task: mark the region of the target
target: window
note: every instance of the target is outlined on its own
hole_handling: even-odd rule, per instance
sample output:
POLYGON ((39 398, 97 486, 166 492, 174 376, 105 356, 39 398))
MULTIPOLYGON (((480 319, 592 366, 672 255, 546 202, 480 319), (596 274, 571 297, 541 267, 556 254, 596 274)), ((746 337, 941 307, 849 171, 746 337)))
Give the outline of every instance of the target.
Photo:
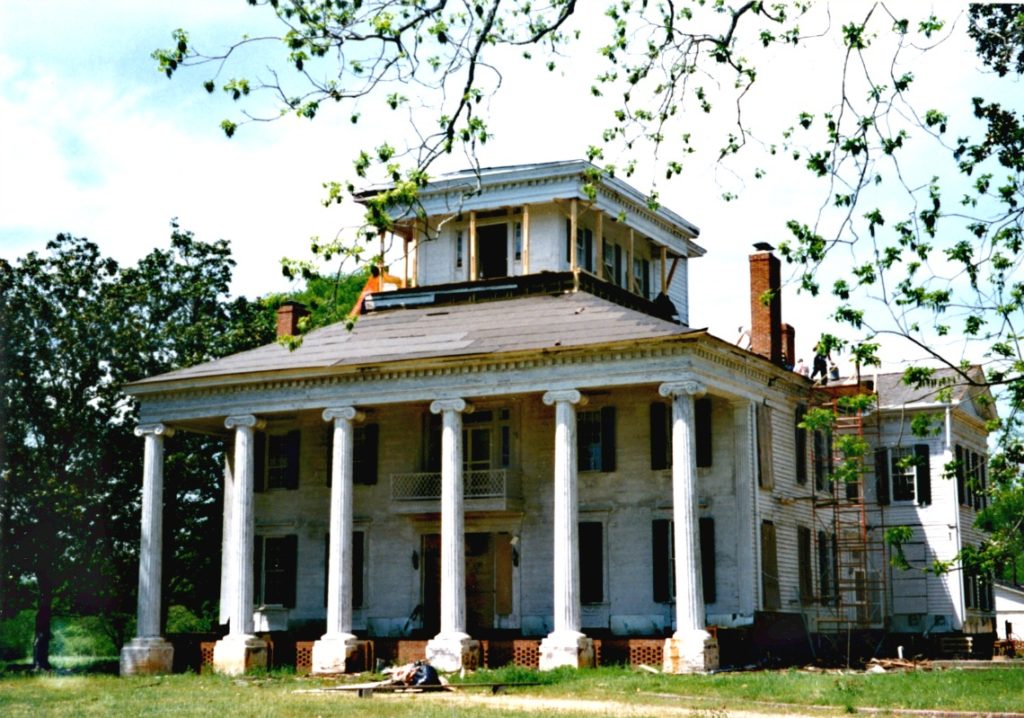
POLYGON ((645 298, 651 298, 650 283, 650 260, 638 257, 634 257, 633 262, 633 271, 636 293, 645 298))
POLYGON ((987 504, 987 495, 986 491, 987 477, 986 457, 959 445, 955 449, 956 464, 955 469, 958 501, 961 505, 979 510, 985 508, 987 504))
MULTIPOLYGON (((593 230, 577 224, 576 237, 576 258, 578 267, 590 272, 595 272, 593 230)), ((565 261, 571 266, 572 261, 570 240, 572 228, 571 221, 567 219, 566 226, 565 261)))
POLYGON ((807 456, 807 430, 800 426, 806 414, 806 406, 802 405, 797 405, 795 412, 795 418, 794 422, 795 428, 796 475, 796 482, 801 485, 806 485, 808 477, 807 456))
MULTIPOLYGON (((358 425, 354 427, 353 445, 353 484, 376 485, 378 478, 378 463, 379 425, 375 423, 358 425)), ((328 425, 325 435, 327 462, 326 484, 329 488, 332 484, 333 472, 333 427, 328 425)))
MULTIPOLYGON (((650 405, 650 434, 651 468, 655 470, 670 468, 672 463, 672 405, 664 402, 655 402, 650 405)), ((696 463, 698 467, 711 467, 713 461, 712 406, 710 397, 702 397, 694 401, 695 419, 695 443, 696 463)))
POLYGON ((771 419, 771 408, 764 404, 758 404, 756 416, 757 442, 757 456, 758 486, 763 489, 770 489, 774 487, 773 461, 772 445, 773 446, 771 419))
POLYGON ((610 472, 615 470, 615 408, 610 406, 598 410, 577 412, 577 432, 578 470, 610 472))
POLYGON ((298 484, 301 431, 297 430, 286 432, 256 432, 254 445, 254 487, 257 492, 267 489, 298 489, 298 484))
MULTIPOLYGON (((653 597, 655 602, 665 603, 675 599, 675 553, 673 529, 673 521, 666 519, 657 519, 652 522, 652 559, 653 597)), ((715 523, 713 517, 700 517, 699 524, 703 598, 705 604, 715 603, 716 599, 716 586, 715 523)))
POLYGON ((604 572, 603 523, 594 521, 585 521, 578 524, 579 537, 580 597, 580 603, 587 604, 603 603, 604 572))
POLYGON ((621 248, 604 239, 602 248, 603 268, 603 279, 611 283, 620 284, 619 277, 621 273, 621 248))
POLYGON ((975 565, 965 562, 963 573, 963 579, 964 601, 966 608, 975 610, 988 612, 994 610, 994 602, 993 579, 992 574, 982 570, 975 565))
POLYGON ((523 239, 523 226, 521 221, 515 221, 513 227, 513 239, 514 261, 522 261, 523 239))
MULTIPOLYGON (((493 410, 481 410, 462 415, 463 471, 482 471, 509 467, 511 459, 511 413, 509 409, 504 408, 493 410)), ((425 418, 422 465, 424 471, 438 473, 441 469, 442 415, 427 413, 425 418)))
POLYGON ((811 603, 813 599, 812 549, 812 534, 810 528, 798 525, 797 530, 798 562, 798 572, 799 592, 801 603, 806 604, 811 603))
POLYGON ((895 447, 877 450, 875 456, 876 490, 879 504, 886 505, 892 502, 915 502, 922 507, 931 504, 930 453, 928 444, 917 444, 910 447, 895 447))
POLYGON ((765 520, 761 525, 760 539, 761 543, 761 575, 763 608, 767 610, 780 609, 781 603, 780 586, 778 568, 776 534, 774 522, 765 520))
MULTIPOLYGON (((352 548, 352 574, 351 578, 352 590, 352 609, 365 608, 365 573, 366 535, 364 531, 353 531, 352 548)), ((324 539, 325 543, 324 564, 324 606, 326 606, 329 583, 330 535, 325 533, 324 539)))
POLYGON ((294 608, 296 599, 297 539, 297 535, 289 535, 277 537, 268 537, 257 535, 254 541, 254 604, 259 605, 281 605, 287 608, 294 608))

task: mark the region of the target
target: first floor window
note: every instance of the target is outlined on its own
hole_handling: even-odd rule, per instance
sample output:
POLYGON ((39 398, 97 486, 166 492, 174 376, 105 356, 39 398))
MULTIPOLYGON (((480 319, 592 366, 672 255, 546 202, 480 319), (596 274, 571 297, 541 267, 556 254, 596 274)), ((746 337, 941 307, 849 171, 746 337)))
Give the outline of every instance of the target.
POLYGON ((254 604, 259 605, 280 605, 286 608, 293 608, 296 602, 297 534, 282 536, 266 536, 256 535, 254 543, 254 604))
MULTIPOLYGON (((652 537, 653 597, 655 602, 669 602, 675 599, 675 566, 674 521, 666 519, 657 519, 652 522, 652 537)), ((715 524, 713 517, 699 517, 699 540, 701 560, 701 573, 704 604, 710 604, 716 602, 716 583, 715 524)))
POLYGON ((761 525, 761 568, 763 609, 770 610, 781 608, 780 582, 778 568, 776 533, 774 522, 765 520, 761 525))

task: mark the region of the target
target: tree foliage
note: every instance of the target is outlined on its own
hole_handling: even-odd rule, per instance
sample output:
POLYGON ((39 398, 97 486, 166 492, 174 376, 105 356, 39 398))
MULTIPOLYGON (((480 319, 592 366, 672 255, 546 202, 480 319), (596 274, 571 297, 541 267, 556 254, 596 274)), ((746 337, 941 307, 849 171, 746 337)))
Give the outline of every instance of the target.
MULTIPOLYGON (((229 136, 247 122, 295 114, 312 119, 336 103, 354 124, 382 109, 409 113, 409 131, 404 145, 365 126, 366 145, 353 160, 354 181, 384 180, 390 188, 368 204, 366 234, 314 246, 316 256, 360 256, 365 237, 391 228, 388 210, 397 206, 416 212, 416 195, 439 156, 460 151, 473 162, 489 135, 485 101, 500 90, 503 74, 515 71, 516 52, 551 69, 568 60, 594 68, 591 93, 608 120, 601 137, 591 140, 585 154, 606 173, 631 175, 638 163, 655 163, 666 180, 685 172, 696 154, 711 147, 718 165, 736 172, 742 155, 748 180, 766 176, 760 160, 784 156, 806 170, 821 189, 816 201, 795 203, 780 249, 802 292, 831 294, 837 331, 859 365, 876 363, 882 342, 930 359, 907 368, 908 383, 930 382, 935 365, 954 369, 957 381, 993 390, 1003 413, 1000 431, 996 496, 1020 493, 1020 411, 1024 403, 1024 356, 1020 343, 1024 283, 1021 279, 1024 143, 1019 91, 973 99, 969 106, 922 106, 914 92, 921 80, 907 67, 963 31, 974 40, 978 60, 996 77, 1012 83, 1024 75, 1024 5, 971 5, 967 11, 940 18, 921 6, 866 2, 684 0, 660 3, 608 0, 601 26, 579 5, 568 0, 436 0, 250 0, 250 4, 268 6, 281 23, 281 34, 245 38, 221 52, 203 53, 184 30, 175 33, 176 46, 153 54, 168 77, 196 64, 214 73, 203 78, 207 92, 219 87, 241 106, 240 116, 222 123, 229 136), (744 110, 748 96, 773 54, 820 40, 842 48, 838 70, 811 106, 790 106, 792 123, 778 132, 744 110), (281 61, 251 77, 239 52, 256 43, 277 47, 281 61), (694 116, 715 116, 722 135, 693 135, 694 116), (593 57, 579 38, 600 32, 593 57), (984 365, 981 378, 967 370, 971 363, 984 365), (951 137, 951 126, 968 128, 951 137)), ((336 202, 355 189, 352 179, 329 183, 326 203, 336 202)), ((995 501, 989 526, 1020 530, 1009 518, 995 519, 995 501)), ((658 202, 657 184, 649 188, 653 204, 658 202)))
MULTIPOLYGON (((202 243, 174 225, 170 250, 155 250, 135 267, 122 268, 86 239, 61 234, 49 243, 45 253, 31 252, 14 264, 0 264, 4 360, 0 365, 4 422, 1 476, 3 483, 5 610, 33 604, 37 610, 33 662, 38 669, 49 667, 50 620, 54 610, 102 614, 108 618, 115 637, 122 639, 134 604, 142 450, 134 431, 137 406, 123 394, 124 383, 262 343, 272 336, 273 320, 261 306, 226 296, 233 263, 227 242, 202 243)), ((203 528, 218 519, 219 444, 204 437, 187 436, 169 447, 166 473, 167 531, 169 598, 197 607, 216 596, 216 556, 210 554, 203 528), (178 562, 190 563, 188 571, 175 571, 178 562)))

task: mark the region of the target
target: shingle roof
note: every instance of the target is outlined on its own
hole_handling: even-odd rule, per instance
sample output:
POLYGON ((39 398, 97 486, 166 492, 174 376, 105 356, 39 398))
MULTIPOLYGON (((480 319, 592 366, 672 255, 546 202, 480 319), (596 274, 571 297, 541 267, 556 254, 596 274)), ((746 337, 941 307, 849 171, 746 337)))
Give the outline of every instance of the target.
MULTIPOLYGON (((938 401, 937 395, 939 391, 952 384, 952 400, 956 403, 965 399, 970 387, 964 383, 960 374, 949 368, 937 369, 928 384, 919 388, 902 383, 903 373, 890 373, 877 375, 876 388, 881 407, 895 407, 911 404, 934 403, 938 401)), ((973 377, 981 370, 973 366, 968 373, 973 377)))
POLYGON ((342 322, 309 333, 294 352, 276 343, 202 364, 137 381, 128 388, 198 379, 283 371, 329 369, 426 359, 562 349, 682 336, 703 332, 637 311, 581 291, 554 295, 541 294, 475 303, 409 308, 373 312, 362 316, 351 331, 342 322))

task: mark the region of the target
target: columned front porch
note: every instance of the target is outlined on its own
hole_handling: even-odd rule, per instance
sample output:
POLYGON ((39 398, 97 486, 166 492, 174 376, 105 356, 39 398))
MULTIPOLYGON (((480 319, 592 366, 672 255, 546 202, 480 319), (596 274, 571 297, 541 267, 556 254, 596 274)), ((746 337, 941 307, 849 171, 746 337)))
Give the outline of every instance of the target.
MULTIPOLYGON (((596 485, 608 492, 615 466, 595 466, 596 454, 580 459, 579 411, 587 411, 585 434, 603 418, 602 408, 637 391, 643 394, 643 406, 662 397, 671 399, 671 455, 672 517, 677 526, 693 529, 674 532, 675 633, 664 645, 666 667, 673 671, 713 669, 714 643, 705 631, 700 584, 700 544, 695 538, 696 514, 693 401, 704 391, 701 383, 677 374, 676 381, 619 390, 561 388, 511 397, 458 397, 385 406, 368 401, 329 404, 315 415, 329 433, 332 450, 327 477, 320 477, 304 458, 302 485, 327 481, 329 488, 323 491, 326 532, 325 630, 311 646, 311 671, 330 674, 352 669, 356 653, 365 661, 359 640, 365 636, 382 636, 371 615, 352 605, 359 578, 352 574, 359 549, 352 537, 381 519, 382 511, 416 536, 438 536, 439 625, 424 647, 424 656, 443 671, 483 665, 481 638, 491 639, 492 633, 473 634, 473 606, 467 606, 467 583, 479 577, 467 572, 468 536, 490 537, 486 557, 513 566, 518 581, 521 561, 543 564, 547 588, 531 583, 529 616, 524 616, 519 586, 500 599, 515 606, 501 611, 509 620, 493 625, 496 630, 536 636, 540 626, 547 632, 537 649, 540 668, 594 666, 597 657, 586 616, 611 613, 608 585, 601 605, 592 603, 580 583, 580 526, 605 510, 591 496, 596 485), (439 419, 440 502, 428 495, 414 497, 420 505, 419 513, 401 515, 393 482, 382 482, 379 490, 357 484, 356 434, 368 423, 381 423, 381 431, 402 435, 407 446, 419 430, 419 420, 397 427, 392 420, 403 406, 408 416, 439 419), (470 468, 481 456, 471 448, 478 415, 490 411, 498 418, 500 406, 512 406, 512 450, 508 468, 470 468), (547 497, 512 497, 508 490, 523 472, 547 497), (491 481, 498 476, 506 494, 496 510, 494 491, 465 484, 470 473, 491 481), (547 593, 549 618, 538 621, 537 613, 545 610, 535 592, 547 593), (516 446, 520 433, 546 439, 516 446), (530 454, 527 470, 517 453, 530 454), (581 504, 581 479, 588 488, 581 504), (367 503, 372 495, 385 503, 367 503)), ((258 636, 266 629, 252 619, 260 605, 254 596, 254 538, 259 534, 253 494, 257 483, 256 432, 289 431, 296 414, 250 413, 218 420, 230 430, 233 442, 226 494, 224 603, 229 634, 217 643, 212 658, 215 671, 234 674, 267 664, 267 646, 258 636)), ((410 574, 423 581, 428 557, 416 539, 410 574)), ((294 498, 277 491, 262 494, 263 509, 294 498)), ((317 431, 308 409, 300 421, 306 436, 317 431)), ((386 466, 405 470, 384 475, 406 475, 417 466, 394 461, 386 466)), ((375 528, 366 550, 391 538, 375 528)), ((159 595, 146 594, 146 610, 159 612, 159 595)), ((386 559, 410 566, 409 549, 386 559)))

